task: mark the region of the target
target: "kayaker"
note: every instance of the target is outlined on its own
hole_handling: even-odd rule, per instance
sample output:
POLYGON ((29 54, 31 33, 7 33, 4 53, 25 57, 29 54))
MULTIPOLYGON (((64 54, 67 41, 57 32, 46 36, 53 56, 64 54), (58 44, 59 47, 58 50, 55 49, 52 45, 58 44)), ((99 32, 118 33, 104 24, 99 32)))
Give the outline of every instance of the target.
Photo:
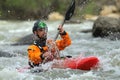
POLYGON ((28 47, 27 52, 28 50, 28 56, 29 62, 28 62, 31 68, 36 67, 34 66, 39 66, 40 64, 45 63, 49 61, 52 61, 54 59, 58 59, 60 58, 59 53, 59 51, 63 50, 68 46, 71 44, 71 40, 68 33, 64 30, 62 26, 60 26, 58 27, 59 33, 61 37, 61 39, 59 40, 53 41, 55 40, 47 40, 47 36, 48 28, 46 24, 47 23, 45 23, 42 21, 39 20, 35 22, 32 30, 34 35, 34 43, 28 47))

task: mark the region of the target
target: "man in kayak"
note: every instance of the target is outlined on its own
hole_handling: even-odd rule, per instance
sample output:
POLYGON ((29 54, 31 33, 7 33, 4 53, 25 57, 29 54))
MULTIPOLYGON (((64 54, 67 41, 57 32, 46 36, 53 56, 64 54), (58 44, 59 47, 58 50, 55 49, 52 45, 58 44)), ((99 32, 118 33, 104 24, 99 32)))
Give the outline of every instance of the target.
POLYGON ((49 61, 52 61, 54 59, 58 59, 60 58, 59 53, 60 50, 64 50, 65 48, 71 44, 71 40, 68 34, 63 28, 64 27, 60 26, 58 27, 59 33, 62 39, 60 40, 55 40, 57 41, 51 40, 47 40, 47 36, 48 28, 46 24, 42 21, 39 20, 35 22, 33 28, 33 30, 32 30, 35 37, 34 43, 28 47, 27 52, 28 50, 28 56, 29 62, 28 62, 31 68, 36 67, 34 66, 39 66, 40 64, 45 63, 49 61))

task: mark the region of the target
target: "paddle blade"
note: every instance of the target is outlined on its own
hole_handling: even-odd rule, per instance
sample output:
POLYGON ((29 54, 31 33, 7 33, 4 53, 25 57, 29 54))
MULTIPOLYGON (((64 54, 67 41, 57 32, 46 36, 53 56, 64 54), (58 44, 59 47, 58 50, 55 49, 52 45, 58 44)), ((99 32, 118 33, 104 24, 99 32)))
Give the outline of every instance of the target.
POLYGON ((65 15, 65 20, 70 20, 70 19, 74 13, 75 7, 75 0, 72 0, 72 1, 65 15))

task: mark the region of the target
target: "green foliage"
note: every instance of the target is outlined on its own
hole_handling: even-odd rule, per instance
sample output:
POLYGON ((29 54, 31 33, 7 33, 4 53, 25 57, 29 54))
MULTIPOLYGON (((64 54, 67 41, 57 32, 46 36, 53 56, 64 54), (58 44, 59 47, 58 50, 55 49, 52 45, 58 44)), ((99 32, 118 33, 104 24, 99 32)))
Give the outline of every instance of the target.
POLYGON ((69 6, 69 5, 71 1, 72 0, 62 0, 64 1, 58 0, 57 4, 58 3, 57 5, 59 6, 56 8, 56 12, 57 11, 64 14, 69 6))
POLYGON ((84 10, 83 12, 87 14, 94 14, 94 11, 95 7, 96 7, 94 2, 92 1, 91 3, 87 5, 87 6, 84 10))
POLYGON ((96 6, 95 2, 93 1, 92 1, 88 3, 87 6, 86 5, 84 9, 81 9, 83 10, 79 13, 82 14, 96 14, 95 10, 96 6))
MULTIPOLYGON (((11 18, 15 19, 19 18, 20 19, 29 19, 27 18, 37 19, 43 16, 46 16, 42 18, 47 18, 47 17, 49 14, 50 13, 54 11, 56 11, 62 13, 64 15, 67 9, 68 8, 71 1, 72 0, 0 0, 0 15, 3 15, 1 16, 0 17, 0 18, 3 17, 11 19, 11 18)), ((91 1, 88 5, 87 3, 87 6, 85 5, 84 9, 80 10, 79 8, 80 8, 78 4, 79 3, 76 3, 76 8, 74 17, 75 15, 79 16, 79 15, 88 13, 89 14, 94 14, 94 12, 95 4, 93 0, 92 3, 91 1)), ((78 0, 75 1, 78 2, 80 1, 78 0)))
POLYGON ((0 17, 2 15, 2 11, 0 11, 0 17))
POLYGON ((38 3, 33 0, 6 0, 6 1, 5 5, 11 8, 14 8, 19 9, 19 8, 27 10, 28 8, 28 10, 33 9, 34 9, 38 6, 36 6, 37 4, 38 3))

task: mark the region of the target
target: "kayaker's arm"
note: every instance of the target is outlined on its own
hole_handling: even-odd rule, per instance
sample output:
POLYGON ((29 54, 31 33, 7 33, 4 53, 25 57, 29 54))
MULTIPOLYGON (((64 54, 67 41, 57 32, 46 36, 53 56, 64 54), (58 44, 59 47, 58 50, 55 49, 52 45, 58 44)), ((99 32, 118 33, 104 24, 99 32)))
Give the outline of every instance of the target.
POLYGON ((63 50, 68 46, 71 44, 71 40, 68 33, 65 31, 62 33, 60 33, 60 35, 62 39, 60 40, 56 40, 56 43, 59 49, 59 50, 63 50))

